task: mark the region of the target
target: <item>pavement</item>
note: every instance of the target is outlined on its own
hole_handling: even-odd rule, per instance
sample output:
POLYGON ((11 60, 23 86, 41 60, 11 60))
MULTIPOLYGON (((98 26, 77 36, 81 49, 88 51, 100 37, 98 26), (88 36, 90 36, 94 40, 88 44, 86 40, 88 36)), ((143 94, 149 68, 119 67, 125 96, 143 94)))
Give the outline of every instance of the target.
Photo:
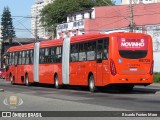
MULTIPOLYGON (((1 84, 0 82, 0 89, 5 90, 4 92, 0 92, 0 111, 159 111, 160 109, 159 103, 160 99, 160 95, 159 94, 155 94, 155 92, 160 91, 160 83, 155 83, 150 85, 146 87, 142 86, 135 86, 133 92, 129 93, 119 93, 112 91, 108 90, 103 92, 91 93, 87 90, 82 90, 77 88, 73 89, 61 89, 57 90, 57 89, 51 87, 35 86, 31 86, 29 87, 21 85, 12 85, 8 82, 3 82, 3 80, 1 84), (4 105, 4 99, 11 97, 9 96, 17 96, 17 97, 22 99, 24 103, 15 107, 10 105, 7 100, 4 105)), ((104 120, 108 119, 113 120, 140 120, 138 119, 145 120, 159 120, 159 118, 157 117, 122 117, 107 117, 109 118, 103 117, 79 117, 81 118, 75 117, 57 117, 53 118, 49 117, 39 118, 20 118, 17 117, 13 118, 0 118, 0 120, 52 120, 56 119, 57 120, 75 120, 73 119, 80 120, 104 120)))
MULTIPOLYGON (((117 108, 131 109, 130 104, 133 104, 134 101, 134 106, 132 106, 132 110, 144 110, 145 107, 145 110, 158 110, 160 109, 158 105, 155 103, 159 103, 160 98, 160 94, 154 94, 159 91, 160 91, 160 87, 146 86, 135 86, 132 92, 130 93, 120 93, 117 91, 113 89, 107 89, 107 87, 104 91, 100 91, 96 93, 91 93, 86 89, 76 87, 57 90, 51 86, 32 86, 28 87, 23 85, 12 85, 8 82, 2 81, 0 84, 0 88, 5 90, 3 91, 5 92, 0 92, 0 100, 2 96, 3 95, 7 95, 6 98, 9 95, 5 94, 9 92, 15 92, 11 94, 14 95, 14 94, 18 95, 21 94, 38 96, 38 98, 34 98, 36 101, 39 100, 39 97, 55 99, 54 101, 58 100, 73 101, 77 102, 90 104, 110 107, 117 108), (145 103, 143 102, 146 101, 145 103)), ((26 100, 28 97, 26 98, 22 96, 19 96, 23 98, 22 99, 26 100)), ((68 106, 72 107, 68 109, 75 108, 75 107, 71 105, 68 106)), ((27 105, 31 105, 28 102, 27 105)), ((53 109, 53 106, 51 106, 51 109, 53 109)), ((81 108, 77 106, 76 108, 81 108)), ((63 106, 65 106, 64 103, 63 106)), ((60 108, 59 105, 58 108, 60 108)), ((49 107, 46 108, 49 109, 49 107)), ((33 99, 32 102, 33 104, 33 99)))
POLYGON ((160 87, 160 83, 152 83, 150 86, 156 87, 160 87))
MULTIPOLYGON (((148 85, 152 87, 156 87, 160 88, 160 83, 153 83, 150 85, 148 85)), ((158 91, 154 94, 160 94, 160 91, 158 91)))

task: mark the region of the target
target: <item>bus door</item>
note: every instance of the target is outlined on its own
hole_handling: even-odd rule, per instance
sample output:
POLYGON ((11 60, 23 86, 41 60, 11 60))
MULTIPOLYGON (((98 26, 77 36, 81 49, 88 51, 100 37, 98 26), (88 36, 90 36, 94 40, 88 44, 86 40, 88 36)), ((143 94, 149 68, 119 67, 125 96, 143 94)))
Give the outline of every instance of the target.
MULTIPOLYGON (((18 57, 18 52, 15 52, 14 60, 15 58, 14 65, 14 69, 15 67, 14 72, 15 76, 14 74, 14 80, 19 83, 20 81, 20 75, 19 70, 20 72, 19 67, 18 63, 19 65, 18 57)), ((19 54, 19 58, 21 55, 21 51, 19 54)))
POLYGON ((79 64, 78 63, 78 44, 71 44, 70 57, 70 79, 69 80, 71 81, 67 81, 72 85, 77 85, 78 84, 80 79, 78 75, 78 72, 77 72, 79 64))
MULTIPOLYGON (((87 81, 89 80, 85 79, 87 75, 87 71, 88 67, 89 69, 91 68, 87 66, 91 66, 91 62, 87 62, 87 53, 88 55, 87 46, 88 48, 87 43, 80 43, 79 46, 79 55, 78 60, 79 58, 77 73, 78 71, 77 75, 78 73, 79 80, 78 85, 85 85, 89 82, 87 81)), ((95 55, 94 58, 95 60, 95 55)))
POLYGON ((20 51, 18 55, 18 51, 16 56, 17 58, 15 61, 15 68, 17 73, 16 74, 15 81, 16 79, 17 83, 24 83, 25 81, 23 80, 25 80, 24 76, 24 72, 25 58, 26 57, 25 54, 27 52, 23 51, 20 51), (16 64, 17 62, 18 64, 19 65, 16 64))
POLYGON ((97 77, 96 75, 97 79, 96 79, 97 81, 96 82, 98 86, 103 86, 104 82, 104 80, 108 80, 109 78, 109 73, 108 75, 109 70, 108 55, 108 49, 109 41, 106 37, 105 39, 99 40, 97 42, 97 52, 96 59, 97 63, 96 67, 97 65, 97 72, 96 70, 97 75, 96 73, 97 77))
POLYGON ((10 78, 10 73, 14 79, 12 80, 15 80, 17 83, 17 78, 16 80, 17 76, 17 67, 15 65, 15 55, 17 55, 13 52, 14 53, 9 53, 9 64, 10 66, 9 67, 10 71, 9 69, 9 74, 8 74, 10 78))

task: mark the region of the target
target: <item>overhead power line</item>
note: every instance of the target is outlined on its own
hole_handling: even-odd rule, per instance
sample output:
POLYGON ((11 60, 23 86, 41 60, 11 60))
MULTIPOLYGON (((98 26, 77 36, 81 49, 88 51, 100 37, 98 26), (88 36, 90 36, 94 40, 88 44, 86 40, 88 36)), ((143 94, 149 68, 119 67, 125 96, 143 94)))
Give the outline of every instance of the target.
POLYGON ((29 31, 32 35, 32 31, 30 30, 24 25, 19 21, 18 21, 27 31, 28 29, 28 33, 29 31))
MULTIPOLYGON (((122 16, 123 18, 129 21, 131 21, 126 17, 125 17, 120 13, 118 12, 120 11, 118 11, 114 8, 112 8, 112 9, 122 16)), ((103 0, 103 2, 104 2, 109 6, 113 6, 111 5, 107 2, 108 1, 103 0)))
MULTIPOLYGON (((24 18, 36 18, 36 16, 10 16, 13 18, 21 18, 19 17, 24 18)), ((1 14, 0 16, 2 16, 1 14)), ((37 15, 37 17, 38 17, 38 16, 37 15)))

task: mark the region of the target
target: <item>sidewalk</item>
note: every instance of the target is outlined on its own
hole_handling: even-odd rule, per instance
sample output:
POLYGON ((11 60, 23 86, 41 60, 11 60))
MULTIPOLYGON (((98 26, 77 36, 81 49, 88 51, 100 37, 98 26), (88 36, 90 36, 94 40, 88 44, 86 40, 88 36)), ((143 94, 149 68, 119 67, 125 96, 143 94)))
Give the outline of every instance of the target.
POLYGON ((160 83, 153 83, 148 86, 159 87, 160 87, 160 83))
MULTIPOLYGON (((155 87, 159 87, 160 89, 160 83, 153 83, 150 85, 148 86, 155 87)), ((159 95, 160 93, 160 91, 156 91, 158 92, 154 93, 159 95)))

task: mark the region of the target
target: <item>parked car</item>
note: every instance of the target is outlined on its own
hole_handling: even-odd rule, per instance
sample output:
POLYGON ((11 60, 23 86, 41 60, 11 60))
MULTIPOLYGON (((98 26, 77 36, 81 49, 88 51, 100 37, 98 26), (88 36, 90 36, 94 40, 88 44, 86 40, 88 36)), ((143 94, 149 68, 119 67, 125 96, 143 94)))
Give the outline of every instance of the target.
POLYGON ((0 68, 0 78, 4 78, 3 79, 5 78, 5 69, 4 68, 0 68))

